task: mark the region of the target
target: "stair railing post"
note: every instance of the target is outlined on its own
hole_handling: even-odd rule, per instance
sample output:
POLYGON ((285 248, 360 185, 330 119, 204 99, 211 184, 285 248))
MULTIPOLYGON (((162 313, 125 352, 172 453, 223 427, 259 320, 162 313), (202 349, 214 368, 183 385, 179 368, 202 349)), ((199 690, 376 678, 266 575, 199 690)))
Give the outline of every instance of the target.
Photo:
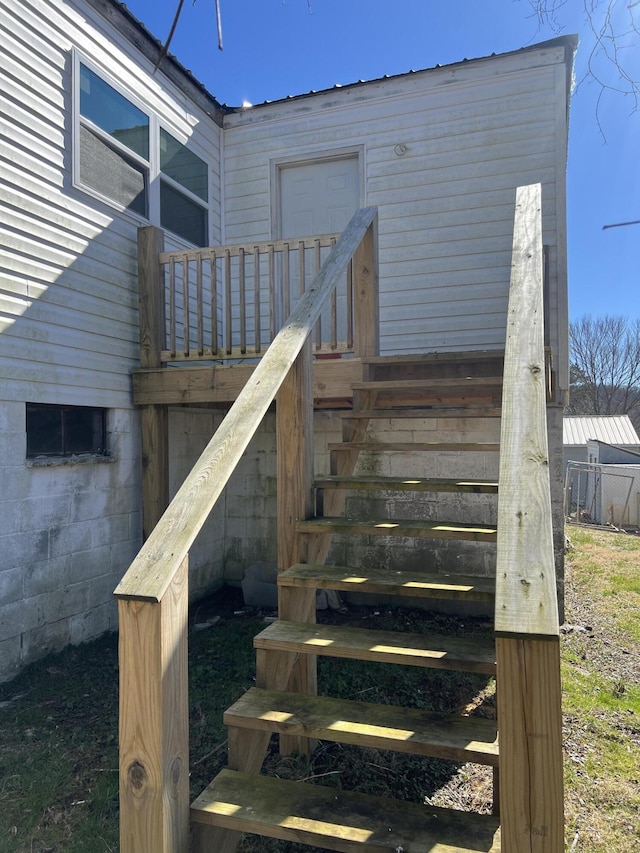
MULTIPOLYGON (((314 433, 313 412, 312 344, 309 336, 276 396, 277 488, 277 539, 278 571, 282 571, 299 562, 306 562, 306 544, 302 535, 296 531, 296 523, 312 515, 313 466, 313 439, 314 433)), ((279 619, 301 622, 316 622, 315 590, 278 588, 279 619)), ((293 664, 287 690, 311 694, 317 693, 317 666, 315 657, 304 655, 294 663, 292 655, 289 664, 293 664)), ((283 755, 293 751, 306 752, 310 749, 307 739, 281 735, 280 748, 283 755)), ((276 671, 275 662, 269 659, 269 667, 276 671)))
POLYGON ((375 356, 379 355, 379 297, 378 264, 378 220, 377 213, 368 228, 364 237, 353 256, 354 337, 355 354, 360 357, 375 356))
POLYGON ((505 853, 561 853, 564 849, 563 764, 558 610, 555 577, 547 433, 544 334, 543 326, 541 189, 539 185, 518 188, 516 210, 503 385, 497 543, 496 592, 497 709, 500 744, 500 800, 501 848, 505 853))
MULTIPOLYGON (((163 230, 152 225, 138 228, 138 286, 139 308, 140 368, 161 368, 161 352, 165 345, 164 279, 159 257, 164 248, 164 235, 163 230)), ((148 405, 141 408, 143 536, 146 540, 168 505, 169 497, 168 456, 168 407, 164 405, 148 405)))
POLYGON ((189 853, 189 786, 187 640, 188 612, 188 556, 183 561, 161 601, 119 598, 120 721, 119 726, 120 761, 120 853, 189 853))

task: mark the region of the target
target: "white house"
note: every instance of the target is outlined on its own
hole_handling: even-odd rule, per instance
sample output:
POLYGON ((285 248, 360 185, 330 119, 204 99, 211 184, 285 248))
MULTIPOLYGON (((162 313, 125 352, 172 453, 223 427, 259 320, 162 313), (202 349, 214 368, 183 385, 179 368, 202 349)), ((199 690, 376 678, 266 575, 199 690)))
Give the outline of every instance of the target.
MULTIPOLYGON (((0 679, 52 648, 85 640, 117 627, 112 591, 142 542, 140 420, 132 395, 131 372, 139 366, 137 228, 150 223, 164 228, 166 249, 259 241, 340 231, 359 205, 379 208, 381 354, 503 349, 516 186, 540 182, 547 265, 547 339, 553 353, 555 396, 549 419, 556 518, 562 518, 561 414, 568 382, 565 190, 568 101, 575 41, 571 36, 509 53, 341 87, 248 108, 224 108, 175 59, 166 60, 153 75, 159 44, 117 0, 16 0, 4 4, 0 50, 2 145, 0 157, 0 465, 0 679)), ((191 557, 193 596, 242 577, 243 567, 273 549, 273 424, 268 417, 191 557)), ((220 410, 170 403, 171 484, 174 491, 220 420, 220 410)), ((329 439, 340 429, 330 412, 320 412, 315 427, 329 439)), ((478 459, 479 470, 488 471, 496 462, 478 459)))

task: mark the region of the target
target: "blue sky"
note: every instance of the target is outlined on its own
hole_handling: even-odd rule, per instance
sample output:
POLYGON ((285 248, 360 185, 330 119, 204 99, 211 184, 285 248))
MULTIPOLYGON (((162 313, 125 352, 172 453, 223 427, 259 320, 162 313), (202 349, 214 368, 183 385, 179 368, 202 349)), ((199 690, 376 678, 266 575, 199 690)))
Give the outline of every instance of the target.
MULTIPOLYGON (((533 17, 528 0, 221 0, 224 51, 217 50, 214 0, 187 0, 170 50, 222 102, 237 106, 246 100, 255 103, 342 84, 513 50, 558 35, 533 17)), ((608 314, 640 317, 640 225, 602 230, 602 225, 640 219, 640 111, 634 113, 631 98, 605 92, 598 105, 599 86, 589 81, 580 84, 572 99, 568 172, 568 236, 570 315, 573 320, 587 313, 597 316, 608 314)), ((128 0, 127 7, 159 40, 165 40, 178 0, 128 0)), ((592 39, 583 16, 583 0, 567 0, 557 16, 564 33, 576 33, 582 38, 576 61, 576 80, 583 78, 592 39)), ((637 35, 625 54, 634 63, 636 79, 640 77, 640 39, 637 35)), ((614 0, 614 19, 624 20, 630 0, 614 0)), ((615 84, 615 73, 604 69, 615 84)))

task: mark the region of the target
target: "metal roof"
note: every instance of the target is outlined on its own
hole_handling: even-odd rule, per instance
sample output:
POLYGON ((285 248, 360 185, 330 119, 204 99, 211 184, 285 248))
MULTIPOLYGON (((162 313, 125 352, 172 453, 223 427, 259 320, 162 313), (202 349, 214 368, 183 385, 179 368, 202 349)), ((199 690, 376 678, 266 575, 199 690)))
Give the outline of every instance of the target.
MULTIPOLYGON (((454 68, 468 63, 557 47, 564 47, 568 81, 567 92, 571 92, 571 77, 574 57, 579 38, 575 35, 563 35, 546 41, 503 53, 463 60, 442 65, 438 64, 426 68, 343 84, 338 83, 334 86, 273 100, 268 100, 252 105, 252 109, 328 93, 333 90, 354 88, 362 85, 373 84, 390 79, 396 79, 428 71, 454 68)), ((119 28, 124 36, 155 63, 159 58, 162 44, 128 8, 123 0, 86 0, 104 16, 108 18, 114 13, 119 12, 134 30, 119 28)), ((204 84, 172 54, 168 53, 159 68, 178 84, 181 79, 222 114, 243 112, 245 108, 238 106, 230 106, 221 102, 209 92, 204 84), (173 69, 173 73, 168 73, 168 69, 173 69)))
POLYGON ((598 440, 610 444, 620 446, 640 446, 640 438, 636 432, 628 415, 614 416, 565 416, 563 422, 563 442, 565 446, 586 446, 588 440, 598 440))

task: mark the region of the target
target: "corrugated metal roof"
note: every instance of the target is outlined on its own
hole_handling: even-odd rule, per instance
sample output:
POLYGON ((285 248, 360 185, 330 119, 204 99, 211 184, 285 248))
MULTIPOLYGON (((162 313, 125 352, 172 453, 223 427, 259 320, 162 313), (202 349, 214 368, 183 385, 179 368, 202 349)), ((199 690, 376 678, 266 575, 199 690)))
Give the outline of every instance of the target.
MULTIPOLYGON (((283 98, 262 101, 252 105, 252 108, 261 107, 297 100, 317 95, 324 95, 338 89, 348 89, 370 84, 374 84, 430 71, 449 70, 468 63, 534 51, 560 47, 565 48, 568 79, 572 75, 573 57, 577 48, 578 40, 577 35, 565 35, 500 54, 493 53, 487 56, 468 58, 442 65, 438 64, 420 69, 412 69, 406 72, 391 74, 386 74, 378 78, 362 79, 345 84, 337 83, 330 87, 299 94, 290 94, 283 98)), ((225 103, 224 107, 232 111, 242 111, 240 107, 228 107, 225 103)), ((568 94, 571 89, 570 80, 567 90, 568 94)))
MULTIPOLYGON (((454 68, 465 63, 560 46, 565 48, 566 54, 567 76, 571 77, 574 56, 579 38, 575 35, 564 35, 539 43, 530 45, 508 52, 458 61, 442 65, 438 64, 424 69, 412 70, 398 74, 386 75, 368 80, 361 80, 345 84, 338 83, 333 86, 301 94, 289 95, 283 98, 272 100, 267 100, 251 106, 252 108, 300 99, 311 96, 325 94, 336 89, 345 89, 433 70, 454 68)), ((104 3, 118 10, 133 24, 145 41, 154 61, 156 61, 163 45, 128 8, 123 0, 90 0, 88 1, 104 15, 104 3)), ((180 74, 200 91, 204 97, 210 99, 215 106, 224 113, 243 112, 243 107, 230 106, 221 102, 209 92, 205 85, 196 78, 192 71, 188 69, 172 54, 168 53, 164 60, 174 66, 180 74)), ((138 49, 142 49, 140 41, 132 41, 138 49)), ((572 88, 568 84, 567 93, 572 88)))
POLYGON ((620 416, 565 416, 563 422, 563 439, 564 445, 586 445, 588 440, 599 440, 613 445, 624 446, 640 446, 640 438, 634 428, 628 415, 620 416))

